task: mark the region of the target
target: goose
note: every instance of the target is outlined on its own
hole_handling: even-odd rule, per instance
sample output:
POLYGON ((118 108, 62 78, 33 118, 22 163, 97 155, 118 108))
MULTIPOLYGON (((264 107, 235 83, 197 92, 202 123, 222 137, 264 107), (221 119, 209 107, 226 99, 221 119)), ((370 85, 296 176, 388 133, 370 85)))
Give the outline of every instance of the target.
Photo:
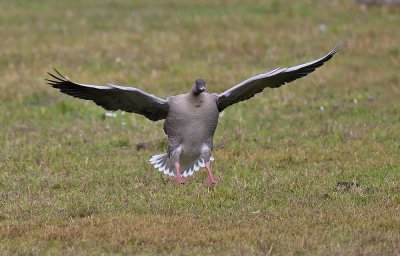
POLYGON ((192 85, 190 92, 169 97, 163 99, 147 93, 137 88, 108 84, 103 86, 84 84, 74 82, 54 69, 55 73, 48 73, 50 79, 46 79, 47 83, 62 93, 78 98, 92 101, 110 112, 120 110, 142 115, 152 121, 156 121, 165 119, 163 129, 168 138, 167 153, 152 156, 149 161, 159 171, 174 178, 177 183, 183 184, 187 183, 187 177, 192 175, 204 166, 208 173, 205 184, 217 184, 220 180, 213 175, 211 166, 213 146, 213 137, 218 123, 219 113, 228 107, 237 103, 248 99, 261 92, 266 88, 276 88, 307 75, 328 61, 338 52, 346 46, 345 42, 338 45, 327 54, 320 58, 300 65, 286 68, 278 68, 268 72, 254 76, 242 82, 219 94, 206 92, 206 82, 202 79, 196 79, 192 85))

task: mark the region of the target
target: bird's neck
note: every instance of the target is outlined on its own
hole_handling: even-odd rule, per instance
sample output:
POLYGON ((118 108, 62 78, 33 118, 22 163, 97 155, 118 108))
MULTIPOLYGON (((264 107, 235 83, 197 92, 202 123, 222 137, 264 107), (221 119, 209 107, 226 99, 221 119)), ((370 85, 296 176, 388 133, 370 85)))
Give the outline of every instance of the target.
POLYGON ((205 91, 197 92, 197 91, 193 89, 190 94, 191 96, 196 97, 201 97, 204 92, 205 91))
POLYGON ((200 93, 202 92, 198 93, 194 90, 192 90, 191 93, 191 95, 195 97, 198 97, 202 94, 200 93))

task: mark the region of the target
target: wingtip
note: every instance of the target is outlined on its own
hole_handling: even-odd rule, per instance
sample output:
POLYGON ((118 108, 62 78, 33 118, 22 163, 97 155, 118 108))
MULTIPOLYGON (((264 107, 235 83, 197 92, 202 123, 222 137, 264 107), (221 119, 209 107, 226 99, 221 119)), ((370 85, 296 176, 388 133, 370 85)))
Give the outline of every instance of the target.
POLYGON ((69 80, 67 78, 60 73, 57 69, 53 67, 53 69, 59 76, 65 80, 69 80))
POLYGON ((331 52, 332 55, 335 54, 344 48, 347 47, 348 44, 347 41, 343 41, 339 43, 331 52))

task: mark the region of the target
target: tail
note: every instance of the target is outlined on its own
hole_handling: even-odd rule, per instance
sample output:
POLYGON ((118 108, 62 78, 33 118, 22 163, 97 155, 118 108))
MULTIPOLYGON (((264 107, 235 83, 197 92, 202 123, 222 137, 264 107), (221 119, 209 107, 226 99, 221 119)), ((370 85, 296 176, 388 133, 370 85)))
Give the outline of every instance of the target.
POLYGON ((175 168, 173 163, 170 163, 171 161, 170 162, 168 156, 165 152, 165 154, 161 154, 152 156, 149 161, 158 171, 162 172, 167 175, 174 176, 175 176, 175 168))
MULTIPOLYGON (((169 159, 167 154, 158 154, 160 155, 155 155, 150 158, 150 162, 158 171, 162 172, 167 175, 172 176, 174 177, 176 171, 174 163, 169 159)), ((205 162, 203 158, 198 158, 200 159, 195 160, 192 164, 186 167, 182 168, 181 172, 183 177, 191 176, 192 175, 202 167, 205 167, 205 162)), ((212 161, 214 160, 211 156, 210 160, 212 161)))

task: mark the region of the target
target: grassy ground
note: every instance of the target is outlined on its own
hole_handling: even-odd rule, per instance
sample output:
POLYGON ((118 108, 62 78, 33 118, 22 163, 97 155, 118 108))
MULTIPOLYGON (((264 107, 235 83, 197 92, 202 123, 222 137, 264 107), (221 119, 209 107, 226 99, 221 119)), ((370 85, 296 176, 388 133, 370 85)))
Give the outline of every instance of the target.
POLYGON ((189 4, 185 2, 159 1, 20 1, 0 2, 0 91, 0 254, 67 255, 102 254, 239 254, 395 255, 400 253, 400 102, 400 47, 400 12, 383 7, 361 8, 352 1, 260 1, 200 2, 189 4), (117 112, 117 118, 104 117, 105 111, 91 103, 70 98, 45 85, 46 72, 55 66, 75 81, 102 84, 109 82, 136 86, 161 97, 186 92, 195 78, 201 77, 207 81, 209 91, 220 92, 253 75, 279 67, 299 64, 321 56, 345 38, 350 46, 316 73, 277 90, 269 90, 247 102, 227 109, 221 118, 215 138, 214 171, 224 182, 216 187, 205 187, 201 182, 206 176, 205 170, 195 175, 188 186, 178 186, 154 170, 147 162, 151 155, 165 151, 166 142, 161 122, 153 123, 140 116, 117 112), (139 142, 147 147, 143 150, 136 149, 139 142))

